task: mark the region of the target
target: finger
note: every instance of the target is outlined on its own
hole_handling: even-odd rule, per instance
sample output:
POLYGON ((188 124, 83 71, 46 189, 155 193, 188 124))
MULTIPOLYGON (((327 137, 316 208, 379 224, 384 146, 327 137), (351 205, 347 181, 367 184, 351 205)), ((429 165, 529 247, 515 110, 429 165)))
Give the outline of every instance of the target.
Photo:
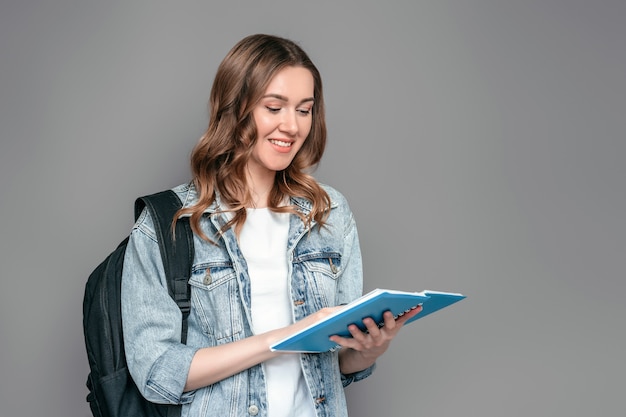
MULTIPOLYGON (((336 335, 334 335, 329 338, 333 343, 335 343, 343 348, 350 348, 359 351, 364 349, 363 343, 358 340, 354 337, 343 337, 336 335)), ((357 333, 357 337, 359 337, 358 335, 357 333)), ((362 331, 361 334, 362 337, 362 331)))
POLYGON ((388 311, 383 314, 384 326, 387 330, 393 330, 396 326, 396 320, 393 315, 390 311, 388 311))
MULTIPOLYGON (((377 322, 373 320, 374 319, 368 317, 368 318, 363 319, 363 323, 366 329, 366 331, 370 336, 375 337, 379 337, 381 333, 380 327, 377 322)), ((392 315, 392 319, 393 321, 393 317, 392 315)), ((386 324, 386 320, 385 318, 385 322, 386 324)))
MULTIPOLYGON (((353 339, 360 343, 363 343, 368 336, 369 329, 366 324, 366 330, 361 330, 357 325, 353 324, 347 327, 353 339)), ((364 319, 364 323, 365 325, 365 321, 364 319)))

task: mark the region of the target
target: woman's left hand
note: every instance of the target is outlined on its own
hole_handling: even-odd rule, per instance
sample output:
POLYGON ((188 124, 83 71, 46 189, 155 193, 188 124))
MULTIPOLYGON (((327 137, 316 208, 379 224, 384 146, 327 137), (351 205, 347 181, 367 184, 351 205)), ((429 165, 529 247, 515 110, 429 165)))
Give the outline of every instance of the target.
POLYGON ((406 322, 413 317, 421 312, 422 307, 420 306, 412 310, 395 319, 392 313, 388 311, 383 314, 384 324, 380 328, 372 318, 366 318, 362 321, 367 330, 361 331, 357 325, 350 325, 348 329, 352 337, 348 337, 332 336, 330 339, 342 347, 339 352, 341 371, 345 374, 353 373, 365 369, 373 364, 379 356, 383 354, 388 348, 390 343, 395 337, 406 322))

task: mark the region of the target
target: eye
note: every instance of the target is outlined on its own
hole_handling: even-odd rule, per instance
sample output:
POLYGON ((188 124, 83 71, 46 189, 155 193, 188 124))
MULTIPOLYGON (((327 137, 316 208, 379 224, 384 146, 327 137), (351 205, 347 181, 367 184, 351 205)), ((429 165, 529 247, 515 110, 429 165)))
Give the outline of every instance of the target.
POLYGON ((307 116, 311 114, 311 109, 298 109, 297 111, 303 116, 307 116))
POLYGON ((280 107, 266 106, 266 109, 271 113, 276 113, 280 111, 281 109, 280 107))

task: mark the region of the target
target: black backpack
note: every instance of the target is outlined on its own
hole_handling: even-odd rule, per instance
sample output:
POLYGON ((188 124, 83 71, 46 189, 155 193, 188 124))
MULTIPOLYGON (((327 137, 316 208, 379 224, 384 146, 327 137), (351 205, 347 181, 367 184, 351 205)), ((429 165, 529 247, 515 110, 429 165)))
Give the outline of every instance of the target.
MULTIPOLYGON (((180 416, 180 405, 163 405, 150 402, 143 397, 131 378, 126 363, 122 332, 120 296, 122 268, 128 236, 119 245, 90 275, 86 284, 83 303, 83 328, 90 371, 87 380, 88 395, 87 399, 94 417, 133 417, 180 416)), ((178 220, 175 231, 175 240, 172 239, 171 223, 175 213, 181 206, 181 201, 171 189, 139 198, 135 201, 135 221, 145 206, 150 210, 155 226, 168 283, 169 292, 181 309, 183 320, 182 342, 186 343, 187 329, 187 319, 190 309, 190 288, 188 283, 193 259, 193 237, 188 218, 178 220)))

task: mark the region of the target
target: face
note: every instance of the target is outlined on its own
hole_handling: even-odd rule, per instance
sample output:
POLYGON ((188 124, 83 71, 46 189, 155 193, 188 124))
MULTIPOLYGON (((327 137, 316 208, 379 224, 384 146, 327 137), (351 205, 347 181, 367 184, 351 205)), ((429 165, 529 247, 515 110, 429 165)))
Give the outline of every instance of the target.
POLYGON ((286 67, 277 73, 270 82, 262 98, 252 112, 256 126, 258 136, 250 159, 248 163, 248 173, 254 177, 261 178, 274 177, 276 172, 287 168, 305 141, 311 129, 314 88, 314 80, 309 70, 301 67, 286 67))

